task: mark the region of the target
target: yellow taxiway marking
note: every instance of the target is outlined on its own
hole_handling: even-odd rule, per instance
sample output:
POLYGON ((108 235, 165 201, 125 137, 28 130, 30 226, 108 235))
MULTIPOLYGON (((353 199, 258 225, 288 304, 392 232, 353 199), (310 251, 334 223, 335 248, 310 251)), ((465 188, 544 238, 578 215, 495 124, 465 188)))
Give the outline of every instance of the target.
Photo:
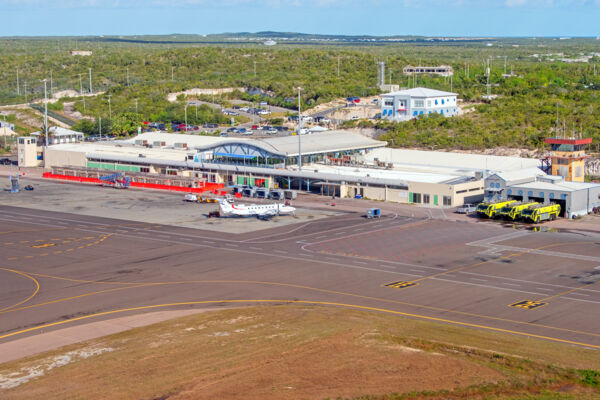
POLYGON ((308 290, 318 292, 352 297, 362 299, 380 301, 385 303, 402 305, 435 311, 480 318, 522 325, 537 327, 559 331, 585 335, 589 336, 600 337, 600 333, 594 333, 528 322, 514 320, 480 314, 459 311, 440 307, 411 303, 390 299, 362 295, 288 283, 261 281, 225 280, 204 280, 182 281, 160 282, 129 282, 107 281, 94 281, 68 278, 36 273, 26 272, 33 276, 82 283, 112 285, 121 285, 119 288, 98 291, 61 299, 58 299, 39 304, 31 305, 2 312, 0 314, 5 313, 19 311, 24 309, 35 308, 50 304, 66 301, 97 294, 118 290, 152 286, 167 285, 196 284, 253 284, 285 287, 308 290))
POLYGON ((17 331, 0 336, 0 340, 21 334, 96 317, 109 315, 126 312, 178 306, 185 306, 205 304, 228 303, 238 304, 249 303, 276 303, 307 304, 342 307, 362 310, 382 312, 391 314, 456 325, 482 329, 505 333, 537 338, 561 343, 577 345, 596 349, 600 349, 600 345, 596 345, 552 337, 507 329, 440 318, 417 314, 407 313, 388 309, 333 302, 298 300, 287 300, 259 299, 239 300, 213 300, 182 302, 152 305, 120 309, 87 315, 59 321, 17 331))
POLYGON ((508 305, 511 307, 520 308, 529 310, 538 308, 548 304, 548 303, 537 301, 527 300, 523 300, 525 301, 521 301, 508 305))
POLYGON ((0 313, 7 310, 12 309, 16 307, 25 303, 31 299, 36 296, 40 289, 40 286, 38 281, 32 276, 26 273, 19 271, 7 268, 0 268, 0 270, 2 270, 18 274, 22 276, 26 277, 34 282, 36 287, 32 295, 31 295, 24 300, 21 301, 13 305, 0 309, 0 313))
MULTIPOLYGON (((104 234, 100 236, 90 236, 79 238, 69 238, 66 240, 61 242, 62 244, 81 241, 84 240, 99 239, 95 241, 86 245, 76 246, 77 249, 82 249, 96 245, 100 244, 106 239, 113 234, 104 234)), ((50 242, 39 244, 35 244, 30 247, 38 249, 53 247, 57 243, 50 242)), ((74 247, 66 249, 53 251, 53 254, 60 254, 68 252, 73 252, 76 248, 74 247)), ((36 257, 47 256, 50 254, 48 253, 41 253, 43 254, 38 254, 22 256, 22 258, 29 259, 36 257)), ((6 260, 12 261, 17 260, 19 257, 10 257, 6 260)), ((19 243, 35 243, 40 241, 23 241, 19 243)), ((60 242, 60 239, 53 238, 54 239, 49 239, 56 242, 60 242)))
POLYGON ((382 286, 398 289, 402 289, 415 286, 419 284, 418 283, 406 281, 395 281, 397 282, 392 282, 384 285, 382 286))

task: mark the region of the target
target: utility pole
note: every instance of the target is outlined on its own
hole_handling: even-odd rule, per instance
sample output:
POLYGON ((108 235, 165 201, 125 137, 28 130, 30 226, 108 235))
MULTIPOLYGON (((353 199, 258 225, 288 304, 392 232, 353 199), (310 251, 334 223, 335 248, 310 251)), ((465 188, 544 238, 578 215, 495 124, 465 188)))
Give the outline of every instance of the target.
POLYGON ((25 101, 27 104, 27 83, 25 80, 24 85, 24 89, 25 101))
POLYGON ((111 96, 109 93, 108 98, 109 114, 109 119, 112 121, 111 103, 111 96))
POLYGON ((188 103, 186 103, 184 107, 185 123, 185 131, 188 132, 187 114, 187 109, 188 103))
POLYGON ((138 112, 138 100, 136 97, 135 101, 135 105, 136 115, 138 112))
POLYGON ((92 84, 92 68, 89 68, 89 90, 90 94, 93 93, 92 84))
POLYGON ((17 91, 17 95, 20 96, 20 92, 19 77, 19 71, 20 70, 16 69, 16 75, 17 91))
POLYGON ((256 67, 257 63, 256 61, 253 62, 254 68, 254 77, 256 77, 257 73, 256 67))
POLYGON ((173 83, 174 79, 174 68, 172 65, 171 70, 171 80, 173 83))
POLYGON ((45 79, 43 80, 44 84, 44 118, 45 138, 45 146, 47 149, 48 145, 48 131, 47 110, 47 80, 45 79))
POLYGON ((301 142, 301 129, 302 125, 301 106, 301 92, 302 88, 298 86, 298 126, 297 130, 298 140, 298 167, 301 172, 302 167, 302 163, 301 142))
POLYGON ((102 137, 102 130, 101 125, 102 127, 101 122, 101 118, 99 115, 99 135, 101 139, 102 137))
POLYGON ((129 83, 129 70, 127 66, 126 71, 126 80, 127 86, 131 85, 129 83))
POLYGON ((82 74, 79 74, 80 90, 80 95, 82 96, 84 112, 85 114, 86 110, 85 97, 83 93, 82 84, 82 74))
POLYGON ((392 82, 392 68, 387 69, 389 70, 389 74, 390 78, 389 79, 389 83, 391 86, 392 82))

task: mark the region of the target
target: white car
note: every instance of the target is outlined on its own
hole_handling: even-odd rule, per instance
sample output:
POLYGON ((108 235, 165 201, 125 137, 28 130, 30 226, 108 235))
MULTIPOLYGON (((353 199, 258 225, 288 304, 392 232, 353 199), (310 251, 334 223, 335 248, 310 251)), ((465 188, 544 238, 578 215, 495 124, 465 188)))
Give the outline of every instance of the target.
POLYGON ((184 201, 189 202, 197 202, 198 200, 198 199, 197 195, 189 193, 185 195, 184 200, 184 201))
POLYGON ((457 208, 456 212, 462 214, 468 214, 476 212, 476 205, 472 204, 464 204, 464 205, 458 208, 457 208))
POLYGON ((258 114, 261 115, 267 115, 271 114, 271 112, 267 110, 262 110, 258 111, 258 114))
POLYGON ((239 110, 243 112, 247 112, 249 111, 249 107, 245 106, 243 108, 242 106, 239 110))

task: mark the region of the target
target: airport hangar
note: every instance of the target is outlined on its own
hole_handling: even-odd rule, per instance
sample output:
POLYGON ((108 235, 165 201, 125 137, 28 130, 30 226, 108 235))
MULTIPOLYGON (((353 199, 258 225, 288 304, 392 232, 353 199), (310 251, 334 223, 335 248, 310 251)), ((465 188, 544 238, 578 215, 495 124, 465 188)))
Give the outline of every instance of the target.
POLYGON ((56 144, 45 149, 45 167, 62 174, 69 168, 79 176, 96 176, 119 170, 127 175, 148 177, 157 176, 185 177, 207 182, 296 189, 341 198, 360 196, 369 199, 401 203, 421 204, 436 207, 451 207, 482 200, 484 195, 484 179, 494 173, 536 168, 540 164, 539 160, 508 157, 442 152, 395 149, 385 147, 386 143, 372 139, 360 134, 346 131, 330 131, 301 136, 302 168, 298 166, 298 136, 259 138, 236 138, 154 132, 144 133, 128 140, 109 142, 87 142, 56 144))

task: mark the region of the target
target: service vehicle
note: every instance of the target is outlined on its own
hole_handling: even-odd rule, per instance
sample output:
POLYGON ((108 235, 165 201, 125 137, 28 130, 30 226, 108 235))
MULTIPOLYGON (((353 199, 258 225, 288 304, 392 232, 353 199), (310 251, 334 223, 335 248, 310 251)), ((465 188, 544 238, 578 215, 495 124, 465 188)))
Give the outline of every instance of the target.
POLYGON ((189 193, 184 196, 184 201, 189 202, 196 202, 198 201, 198 197, 195 194, 189 193))
POLYGON ((525 221, 536 223, 549 220, 555 220, 559 215, 561 211, 561 205, 553 203, 545 205, 542 204, 523 210, 521 214, 521 218, 525 221))
POLYGON ((501 218, 514 221, 519 220, 521 216, 521 212, 526 209, 534 206, 540 203, 535 202, 519 202, 514 204, 503 207, 499 212, 498 215, 501 218))
POLYGON ((485 202, 479 204, 476 211, 479 216, 482 217, 492 218, 496 218, 498 213, 502 207, 516 203, 516 200, 505 200, 507 201, 502 201, 489 203, 485 202))
POLYGON ((473 204, 467 203, 462 206, 457 208, 456 213, 463 214, 470 214, 476 212, 477 208, 477 206, 473 204))

